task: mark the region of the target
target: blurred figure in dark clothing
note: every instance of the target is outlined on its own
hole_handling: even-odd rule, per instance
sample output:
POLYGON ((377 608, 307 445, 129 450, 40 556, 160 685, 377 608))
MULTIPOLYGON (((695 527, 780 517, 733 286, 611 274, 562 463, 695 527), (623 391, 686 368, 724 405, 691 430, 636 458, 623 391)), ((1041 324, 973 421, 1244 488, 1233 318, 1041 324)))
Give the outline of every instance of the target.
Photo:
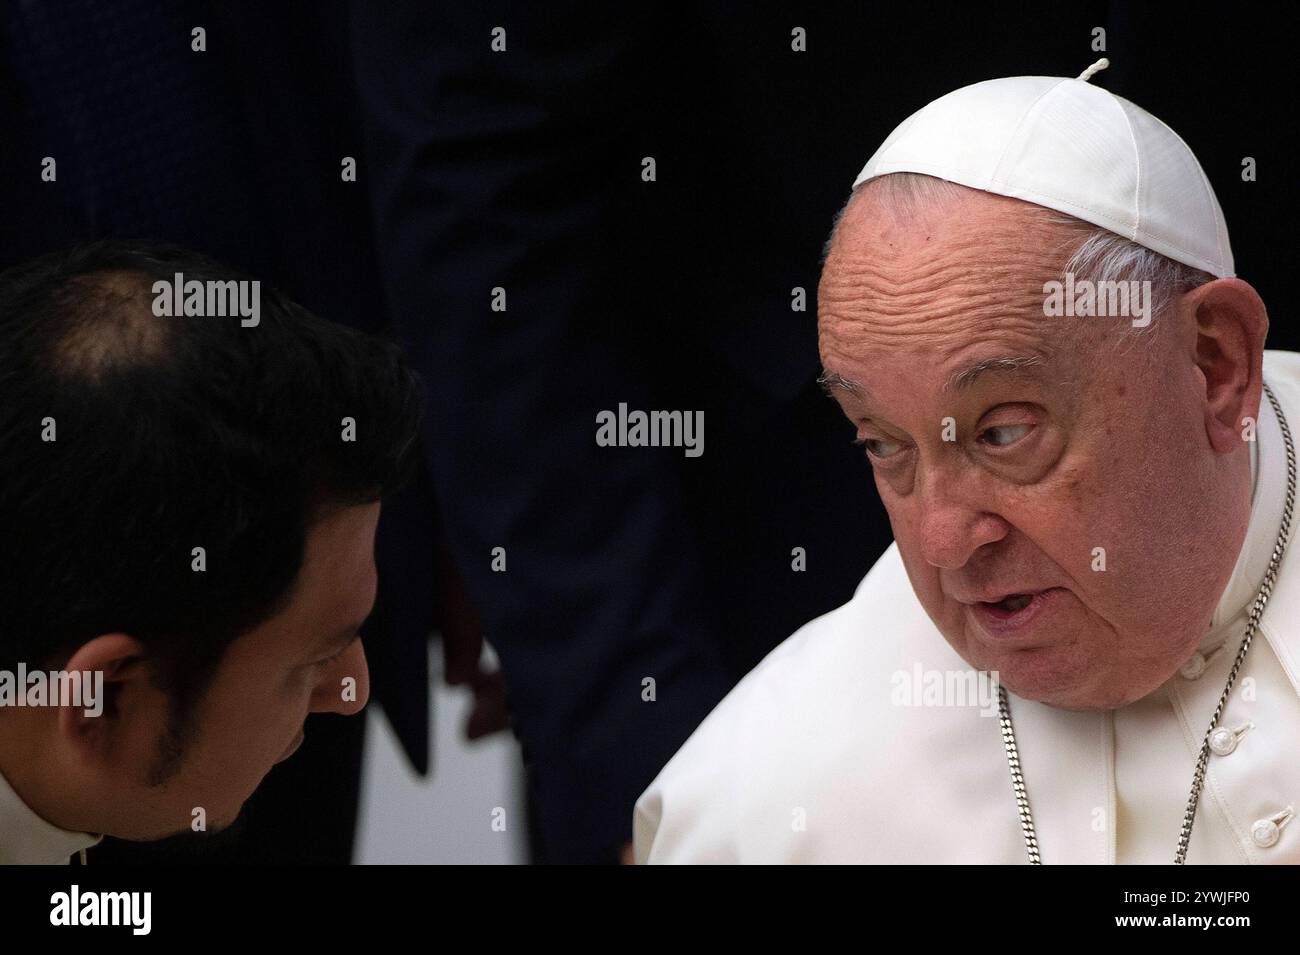
MULTIPOLYGON (((813 313, 818 243, 842 189, 825 187, 818 170, 780 154, 816 126, 803 117, 780 130, 756 108, 743 46, 755 40, 752 21, 727 40, 711 13, 684 33, 671 10, 655 6, 597 14, 563 5, 458 8, 413 3, 353 5, 353 51, 366 130, 380 265, 400 335, 433 392, 425 443, 452 550, 501 662, 535 802, 539 859, 560 862, 613 862, 630 839, 634 799, 727 689, 795 626, 841 602, 891 538, 864 466, 815 383, 818 370, 813 313), (598 447, 597 415, 629 409, 703 411, 705 454, 688 459, 681 448, 598 447), (657 162, 657 180, 642 181, 646 156, 657 162), (495 27, 505 27, 505 52, 492 51, 495 27)), ((779 31, 768 38, 772 59, 790 51, 779 31)))

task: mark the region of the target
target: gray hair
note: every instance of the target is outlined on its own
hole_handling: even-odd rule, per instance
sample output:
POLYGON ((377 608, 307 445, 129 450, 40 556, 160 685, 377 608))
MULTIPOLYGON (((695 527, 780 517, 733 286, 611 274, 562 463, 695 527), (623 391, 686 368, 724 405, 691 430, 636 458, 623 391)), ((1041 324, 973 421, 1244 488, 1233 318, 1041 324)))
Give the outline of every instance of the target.
MULTIPOLYGON (((1044 210, 1046 221, 1076 229, 1083 234, 1082 240, 1063 265, 1062 274, 1073 272, 1076 280, 1103 281, 1150 281, 1152 324, 1146 328, 1133 329, 1134 333, 1149 332, 1178 296, 1215 279, 1213 275, 1169 258, 1106 229, 1053 210, 1044 210)), ((881 176, 858 185, 834 217, 830 236, 823 248, 821 262, 825 263, 846 210, 858 194, 869 187, 885 206, 901 217, 910 218, 922 209, 960 199, 968 188, 949 181, 918 173, 900 172, 881 176)))

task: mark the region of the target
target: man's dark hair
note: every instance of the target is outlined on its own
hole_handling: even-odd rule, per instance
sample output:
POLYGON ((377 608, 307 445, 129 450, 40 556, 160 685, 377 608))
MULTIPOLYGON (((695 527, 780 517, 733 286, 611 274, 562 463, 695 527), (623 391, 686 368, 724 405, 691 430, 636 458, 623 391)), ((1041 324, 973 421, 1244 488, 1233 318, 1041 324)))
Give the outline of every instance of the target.
POLYGON ((127 632, 147 646, 173 710, 167 740, 179 756, 192 714, 231 642, 275 614, 286 601, 301 565, 309 526, 327 507, 378 501, 404 480, 414 459, 420 416, 419 384, 395 345, 315 316, 266 285, 261 286, 260 323, 244 328, 239 316, 157 317, 152 283, 159 280, 248 281, 247 277, 192 252, 166 246, 110 241, 42 257, 0 273, 0 666, 54 666, 87 640, 107 632, 127 632), (206 571, 192 571, 194 547, 205 549, 206 571), (355 441, 343 441, 344 417, 355 419, 355 441))

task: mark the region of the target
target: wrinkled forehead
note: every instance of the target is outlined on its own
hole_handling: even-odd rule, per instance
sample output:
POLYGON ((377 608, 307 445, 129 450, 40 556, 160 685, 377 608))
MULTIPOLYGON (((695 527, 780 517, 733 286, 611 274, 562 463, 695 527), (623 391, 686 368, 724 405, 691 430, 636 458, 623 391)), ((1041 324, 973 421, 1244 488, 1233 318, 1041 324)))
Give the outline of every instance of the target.
POLYGON ((824 266, 818 293, 818 326, 823 361, 829 369, 841 362, 857 364, 883 351, 916 361, 949 363, 981 346, 1015 355, 1047 357, 1060 343, 1060 325, 1044 317, 1044 282, 1059 280, 1071 249, 1078 242, 1079 230, 1060 224, 1048 210, 1003 197, 974 192, 957 200, 903 211, 882 205, 869 190, 857 196, 846 210, 824 266))

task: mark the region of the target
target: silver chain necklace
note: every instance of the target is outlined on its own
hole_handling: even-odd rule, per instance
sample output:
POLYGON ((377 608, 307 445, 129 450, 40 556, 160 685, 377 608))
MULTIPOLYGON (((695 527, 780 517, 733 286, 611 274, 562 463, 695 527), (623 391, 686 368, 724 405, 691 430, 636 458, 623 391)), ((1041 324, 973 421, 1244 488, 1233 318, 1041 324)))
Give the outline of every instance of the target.
MULTIPOLYGON (((1284 510, 1275 545, 1265 574, 1249 613, 1246 631, 1201 747, 1180 834, 1175 864, 1185 864, 1192 828, 1207 770, 1211 739, 1218 726, 1233 686, 1258 627, 1268 599, 1274 587, 1279 566, 1288 542, 1296 488, 1296 460, 1291 434, 1284 414, 1271 389, 1264 383, 1263 390, 1274 410, 1284 438, 1287 462, 1287 489, 1284 510)), ((1007 695, 1004 687, 999 684, 999 720, 1029 861, 1033 866, 1042 864, 1011 720, 1007 695)))

